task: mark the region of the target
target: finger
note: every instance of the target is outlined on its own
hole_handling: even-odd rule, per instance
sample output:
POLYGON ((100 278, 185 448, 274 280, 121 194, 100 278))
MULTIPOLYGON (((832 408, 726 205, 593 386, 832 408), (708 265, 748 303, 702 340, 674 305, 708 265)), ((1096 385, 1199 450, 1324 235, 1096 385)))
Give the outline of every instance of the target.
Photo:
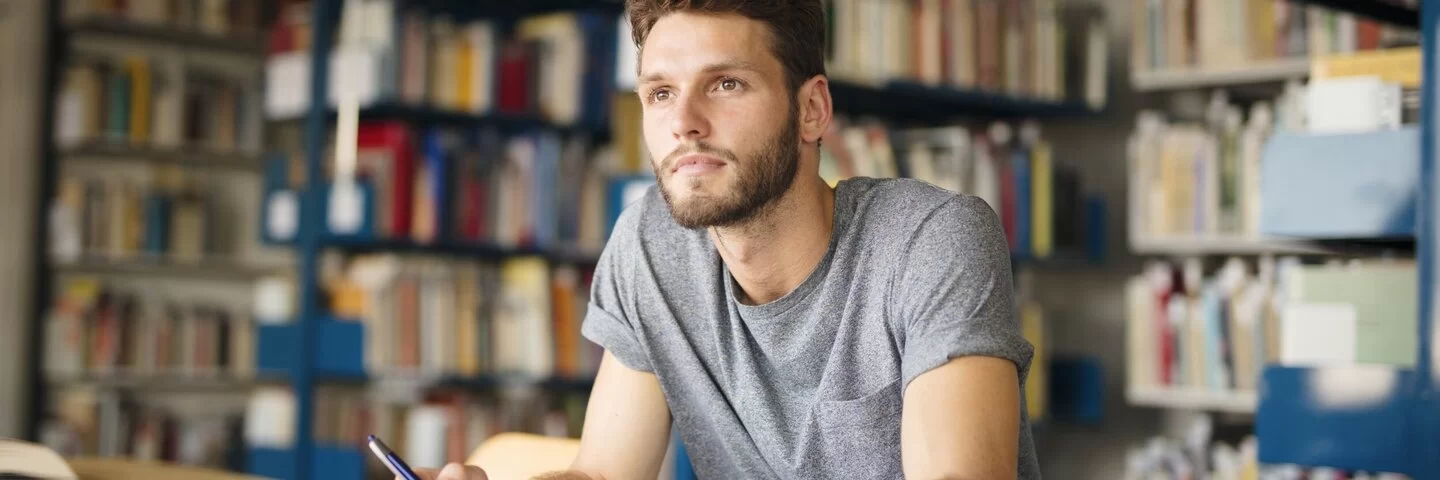
MULTIPOLYGON (((442 470, 425 468, 413 468, 412 470, 423 480, 438 480, 442 470)), ((400 476, 396 476, 394 480, 406 480, 400 476)))
POLYGON ((440 472, 436 480, 488 480, 487 475, 479 467, 471 465, 464 465, 457 463, 449 463, 440 472))

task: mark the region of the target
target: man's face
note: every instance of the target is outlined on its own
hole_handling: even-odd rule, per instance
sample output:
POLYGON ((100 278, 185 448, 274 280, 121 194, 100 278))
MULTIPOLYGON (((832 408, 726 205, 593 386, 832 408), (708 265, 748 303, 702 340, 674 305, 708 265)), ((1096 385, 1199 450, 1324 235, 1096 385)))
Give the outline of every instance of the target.
POLYGON ((644 133, 660 188, 676 222, 687 228, 732 225, 750 218, 786 192, 796 176, 799 140, 796 105, 786 86, 782 66, 770 50, 769 33, 762 23, 736 15, 702 15, 676 12, 657 21, 643 44, 637 92, 642 102, 644 133))

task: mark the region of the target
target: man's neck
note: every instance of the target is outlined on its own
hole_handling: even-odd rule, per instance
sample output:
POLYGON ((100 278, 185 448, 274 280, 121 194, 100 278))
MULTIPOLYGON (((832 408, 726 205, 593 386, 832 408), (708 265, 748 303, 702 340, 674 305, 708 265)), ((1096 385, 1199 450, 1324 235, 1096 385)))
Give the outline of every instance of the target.
POLYGON ((834 190, 820 178, 802 176, 792 188, 766 211, 743 225, 710 228, 710 237, 740 288, 737 297, 742 303, 753 305, 766 304, 782 297, 800 285, 816 267, 826 252, 832 231, 835 203, 834 190))

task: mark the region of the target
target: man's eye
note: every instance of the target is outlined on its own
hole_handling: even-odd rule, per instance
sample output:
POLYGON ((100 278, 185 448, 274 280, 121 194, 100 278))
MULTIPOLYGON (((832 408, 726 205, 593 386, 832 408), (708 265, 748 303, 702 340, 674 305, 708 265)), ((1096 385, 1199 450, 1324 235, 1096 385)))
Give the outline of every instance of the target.
POLYGON ((719 85, 721 90, 728 91, 732 91, 738 89, 740 85, 738 81, 734 79, 723 79, 719 85))
POLYGON ((671 94, 668 90, 664 89, 656 89, 652 90, 650 95, 651 101, 664 101, 669 99, 671 94))

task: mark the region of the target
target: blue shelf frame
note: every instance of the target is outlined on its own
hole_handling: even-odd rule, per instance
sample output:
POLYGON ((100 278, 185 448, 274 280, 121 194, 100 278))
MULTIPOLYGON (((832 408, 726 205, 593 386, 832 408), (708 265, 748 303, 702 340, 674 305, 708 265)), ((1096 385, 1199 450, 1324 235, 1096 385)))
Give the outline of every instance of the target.
POLYGON ((1335 8, 1393 24, 1420 28, 1423 54, 1422 69, 1419 178, 1414 229, 1418 276, 1417 358, 1413 368, 1356 367, 1303 368, 1267 366, 1261 381, 1260 404, 1256 419, 1256 432, 1260 441, 1259 460, 1263 463, 1284 463, 1318 467, 1322 466, 1360 471, 1401 473, 1417 479, 1440 478, 1440 399, 1437 394, 1435 365, 1440 359, 1432 344, 1437 326, 1436 260, 1440 229, 1440 199, 1435 190, 1440 183, 1440 170, 1435 166, 1436 136, 1440 129, 1436 121, 1437 83, 1440 79, 1435 56, 1440 15, 1440 2, 1423 2, 1419 11, 1385 5, 1372 1, 1340 0, 1305 0, 1301 2, 1335 8), (1372 402, 1340 405, 1317 401, 1317 392, 1323 390, 1324 376, 1366 378, 1370 384, 1389 386, 1387 391, 1377 393, 1372 402))
POLYGON ((1416 478, 1435 478, 1440 475, 1440 398, 1436 394, 1434 364, 1438 359, 1432 345, 1436 330, 1436 261, 1438 237, 1436 215, 1440 213, 1440 200, 1435 191, 1440 179, 1440 173, 1435 164, 1435 135, 1439 126, 1436 122, 1437 82, 1440 78, 1436 71, 1438 64, 1434 55, 1437 47, 1437 22, 1440 18, 1440 4, 1432 0, 1422 3, 1422 101, 1422 123, 1419 201, 1416 230, 1419 265, 1419 341, 1417 371, 1419 391, 1415 407, 1417 430, 1425 435, 1414 444, 1417 451, 1412 453, 1416 478))

